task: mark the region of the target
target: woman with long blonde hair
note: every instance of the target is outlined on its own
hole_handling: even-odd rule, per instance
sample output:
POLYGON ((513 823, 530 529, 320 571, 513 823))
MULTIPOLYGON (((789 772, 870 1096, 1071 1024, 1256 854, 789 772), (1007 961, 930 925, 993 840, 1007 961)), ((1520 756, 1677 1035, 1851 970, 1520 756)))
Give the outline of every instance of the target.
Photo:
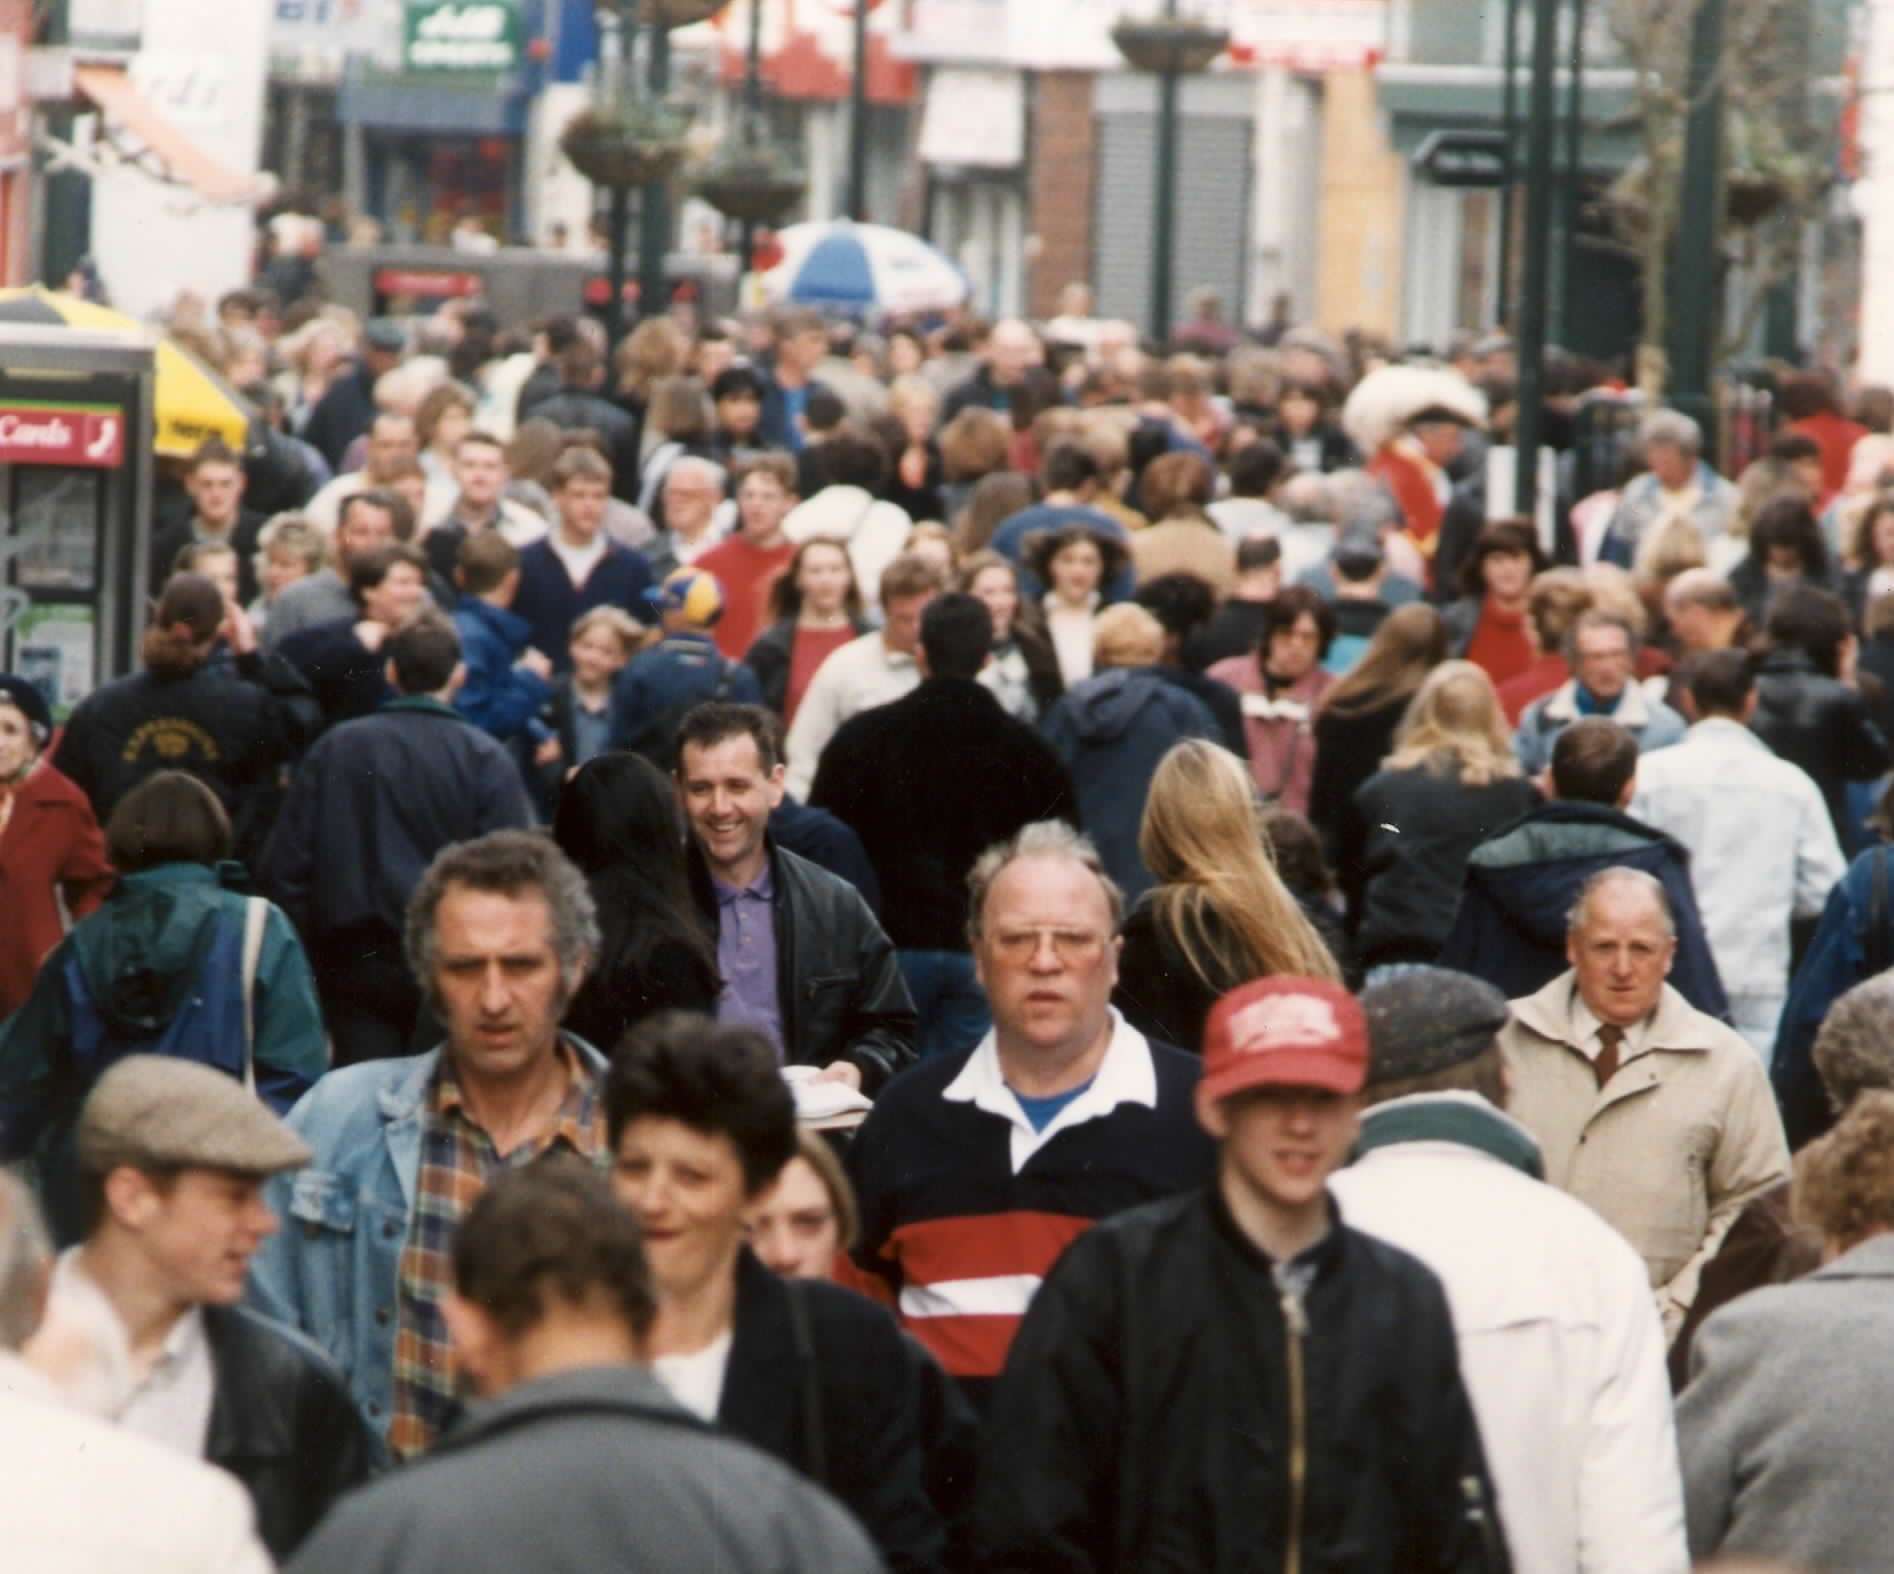
POLYGON ((1382 769, 1358 789, 1351 823, 1360 841, 1343 849, 1341 870, 1361 965, 1434 961, 1453 924, 1468 858, 1477 844, 1532 809, 1539 795, 1520 770, 1497 692, 1485 671, 1469 661, 1454 660, 1435 668, 1415 694, 1382 769))
POLYGON ((1224 993, 1248 980, 1275 975, 1342 979, 1340 966, 1277 873, 1263 830, 1263 811, 1248 767, 1231 752, 1205 740, 1187 740, 1168 751, 1153 778, 1141 823, 1139 852, 1156 883, 1126 920, 1114 1002, 1130 1024, 1152 1038, 1198 1051, 1209 1010, 1224 993))

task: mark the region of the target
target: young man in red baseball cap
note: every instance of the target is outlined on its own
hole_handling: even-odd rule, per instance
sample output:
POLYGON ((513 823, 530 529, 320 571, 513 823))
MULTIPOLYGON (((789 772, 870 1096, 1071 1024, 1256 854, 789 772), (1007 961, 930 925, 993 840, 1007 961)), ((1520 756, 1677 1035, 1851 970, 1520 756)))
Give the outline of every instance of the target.
POLYGON ((1219 1145, 1216 1177, 1208 1187, 1106 1219, 1075 1241, 1046 1278, 1021 1326, 993 1400, 973 1521, 980 1566, 1227 1571, 1345 1566, 1356 1574, 1507 1570, 1509 1566, 1476 1425, 1460 1376, 1453 1326, 1440 1282, 1414 1258, 1345 1225, 1325 1185, 1354 1142, 1369 1053, 1366 1021, 1354 997, 1329 981, 1275 977, 1247 984, 1220 1000, 1207 1022, 1196 1116, 1219 1145))

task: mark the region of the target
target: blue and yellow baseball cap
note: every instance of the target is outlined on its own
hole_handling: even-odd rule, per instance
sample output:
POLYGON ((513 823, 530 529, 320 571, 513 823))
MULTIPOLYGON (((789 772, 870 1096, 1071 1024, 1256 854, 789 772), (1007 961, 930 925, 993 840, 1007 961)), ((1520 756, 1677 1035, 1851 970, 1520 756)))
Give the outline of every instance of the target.
POLYGON ((709 573, 686 566, 675 569, 660 585, 647 589, 644 596, 659 612, 681 612, 692 625, 705 628, 713 626, 721 616, 724 606, 724 598, 719 582, 709 573))

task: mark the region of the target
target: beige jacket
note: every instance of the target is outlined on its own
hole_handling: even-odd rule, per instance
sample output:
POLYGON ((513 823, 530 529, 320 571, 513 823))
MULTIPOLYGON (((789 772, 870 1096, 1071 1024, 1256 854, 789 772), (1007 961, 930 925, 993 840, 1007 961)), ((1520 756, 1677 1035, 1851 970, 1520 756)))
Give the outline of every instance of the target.
POLYGON ((1790 1174, 1787 1144, 1765 1071, 1754 1049, 1733 1030, 1693 1008, 1667 984, 1647 1029, 1643 1053, 1625 1061, 1606 1089, 1597 1088, 1591 1063, 1577 1043, 1570 1019, 1575 977, 1570 969, 1531 996, 1511 1001, 1512 1017, 1500 1036, 1513 1086, 1508 1111, 1534 1134, 1543 1152, 1547 1180, 1587 1203, 1620 1232, 1645 1260, 1668 1338, 1674 1334, 1695 1297, 1700 1273, 1747 1202, 1790 1174))

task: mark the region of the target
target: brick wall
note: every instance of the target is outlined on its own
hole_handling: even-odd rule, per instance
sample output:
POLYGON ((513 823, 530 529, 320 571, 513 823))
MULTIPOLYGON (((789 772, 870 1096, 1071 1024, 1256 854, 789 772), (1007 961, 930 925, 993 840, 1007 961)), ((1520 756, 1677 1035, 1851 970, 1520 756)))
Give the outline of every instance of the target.
POLYGON ((1029 312, 1040 318, 1056 315, 1058 292, 1068 283, 1093 280, 1093 212, 1096 159, 1093 112, 1093 75, 1083 72, 1049 72, 1033 78, 1030 205, 1028 214, 1029 312))

